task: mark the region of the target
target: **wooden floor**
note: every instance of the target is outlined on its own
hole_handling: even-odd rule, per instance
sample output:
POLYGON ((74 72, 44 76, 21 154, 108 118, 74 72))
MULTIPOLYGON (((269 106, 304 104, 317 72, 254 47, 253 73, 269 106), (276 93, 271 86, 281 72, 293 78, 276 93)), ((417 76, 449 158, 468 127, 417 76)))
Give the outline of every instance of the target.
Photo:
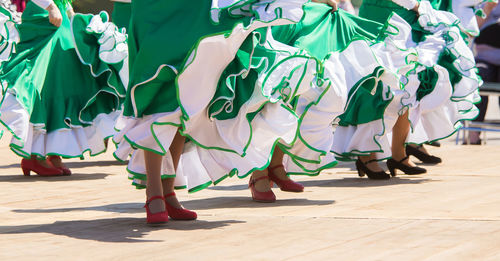
POLYGON ((500 260, 500 172, 499 165, 500 145, 472 146, 457 146, 447 143, 441 148, 432 148, 432 152, 443 156, 444 164, 428 167, 429 174, 414 177, 401 175, 388 181, 372 181, 365 178, 358 178, 351 164, 343 164, 316 177, 297 178, 307 187, 304 193, 287 193, 274 189, 279 200, 273 205, 251 202, 245 180, 230 179, 217 186, 192 194, 182 190, 178 194, 185 206, 198 212, 200 220, 187 222, 173 221, 162 227, 150 227, 145 224, 144 191, 134 189, 127 180, 124 166, 114 161, 110 153, 85 161, 73 160, 68 164, 74 172, 71 177, 22 177, 18 158, 7 149, 5 137, 0 143, 0 260, 190 260, 443 260, 500 260))

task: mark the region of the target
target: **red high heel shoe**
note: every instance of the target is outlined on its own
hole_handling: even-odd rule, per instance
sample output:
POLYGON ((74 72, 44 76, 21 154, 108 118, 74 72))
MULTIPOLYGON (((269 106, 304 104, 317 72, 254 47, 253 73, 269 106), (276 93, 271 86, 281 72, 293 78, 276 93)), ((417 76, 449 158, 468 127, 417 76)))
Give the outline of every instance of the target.
MULTIPOLYGON (((183 208, 176 208, 172 206, 166 201, 165 202, 166 208, 170 217, 171 218, 175 220, 196 220, 197 218, 197 213, 193 211, 183 208)), ((173 192, 165 195, 165 198, 177 195, 173 192)))
POLYGON ((63 174, 63 172, 59 169, 51 167, 46 167, 42 165, 35 159, 31 160, 32 159, 25 159, 23 158, 21 162, 21 167, 24 175, 26 176, 30 176, 30 171, 32 171, 41 176, 59 176, 63 174))
POLYGON ((295 192, 303 192, 304 188, 304 186, 303 185, 292 180, 291 179, 283 180, 279 178, 274 174, 274 170, 280 168, 284 168, 284 166, 282 165, 278 165, 273 167, 268 167, 268 175, 270 180, 278 185, 282 191, 295 192))
POLYGON ((147 200, 145 206, 144 204, 144 208, 146 208, 147 216, 147 224, 162 224, 168 222, 168 211, 166 210, 161 212, 155 213, 151 213, 150 208, 149 210, 149 205, 152 201, 156 199, 160 199, 164 201, 166 204, 165 198, 162 196, 154 196, 147 200))
POLYGON ((63 166, 59 167, 56 167, 52 161, 52 160, 57 159, 57 160, 61 160, 61 157, 56 155, 52 155, 47 157, 48 162, 55 168, 56 168, 62 171, 64 173, 61 175, 65 175, 68 176, 72 174, 71 170, 68 168, 63 166))
POLYGON ((255 183, 260 180, 266 179, 269 180, 269 176, 263 176, 255 179, 251 178, 250 177, 249 185, 252 195, 252 199, 257 202, 266 203, 272 203, 276 201, 276 197, 272 190, 264 192, 260 192, 255 189, 255 183))

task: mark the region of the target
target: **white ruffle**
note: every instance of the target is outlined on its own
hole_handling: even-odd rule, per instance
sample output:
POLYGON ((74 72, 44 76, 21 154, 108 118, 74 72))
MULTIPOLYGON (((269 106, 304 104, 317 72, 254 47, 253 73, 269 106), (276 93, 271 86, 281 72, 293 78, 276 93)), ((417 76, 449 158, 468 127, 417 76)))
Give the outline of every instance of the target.
MULTIPOLYGON (((253 136, 244 157, 232 152, 223 151, 215 149, 207 149, 197 146, 195 142, 187 142, 181 158, 176 176, 175 187, 187 187, 190 191, 202 186, 208 182, 215 183, 235 171, 242 177, 248 175, 251 170, 257 166, 265 166, 269 162, 275 142, 280 139, 289 142, 293 141, 297 127, 297 119, 288 109, 277 103, 268 103, 257 115, 252 122, 253 136)), ((179 123, 180 111, 171 113, 158 114, 147 116, 141 119, 123 118, 117 122, 117 128, 125 127, 114 137, 114 141, 120 143, 115 154, 118 159, 125 160, 131 155, 127 169, 132 173, 130 176, 134 183, 145 186, 145 179, 134 179, 134 174, 146 175, 146 169, 144 159, 144 150, 136 148, 146 148, 163 155, 162 175, 175 175, 172 160, 168 149, 179 127, 171 124, 179 123)))
MULTIPOLYGON (((477 115, 478 111, 473 104, 479 101, 478 87, 483 83, 476 71, 473 53, 460 35, 459 20, 453 13, 435 10, 426 0, 420 3, 419 12, 419 24, 434 35, 426 37, 425 41, 416 45, 419 55, 418 62, 423 65, 431 67, 437 72, 439 77, 434 90, 419 101, 405 101, 406 104, 411 104, 412 109, 409 116, 412 123, 412 130, 408 138, 408 142, 419 143, 445 138, 454 133, 460 126, 460 121, 474 119, 477 115), (442 51, 448 51, 456 57, 453 65, 462 75, 461 81, 452 86, 446 69, 436 64, 442 51)), ((409 85, 405 88, 412 92, 412 88, 416 89, 414 82, 418 82, 416 75, 409 75, 409 85)), ((415 74, 424 69, 417 65, 415 74)))
MULTIPOLYGON (((180 103, 187 118, 183 123, 184 132, 204 147, 215 148, 232 151, 244 155, 248 142, 252 139, 251 135, 255 132, 246 118, 247 114, 257 111, 268 102, 276 103, 283 99, 283 93, 272 94, 273 88, 280 85, 285 78, 289 83, 289 88, 285 96, 300 95, 303 90, 303 86, 308 86, 314 76, 317 66, 314 60, 302 55, 298 49, 281 44, 273 40, 269 31, 264 47, 276 50, 275 64, 268 64, 268 58, 262 58, 267 67, 255 84, 252 97, 240 108, 238 116, 232 119, 222 120, 215 120, 208 114, 207 109, 217 89, 220 75, 234 57, 234 54, 211 52, 200 45, 196 59, 178 78, 180 103), (205 70, 206 61, 217 61, 217 63, 212 63, 210 72, 205 70), (199 94, 194 97, 193 93, 199 94), (208 73, 200 73, 204 71, 208 73)), ((234 97, 227 97, 226 108, 231 109, 234 97)), ((239 43, 235 46, 240 46, 243 39, 234 39, 239 43)), ((220 39, 220 41, 232 41, 230 40, 220 39)))
POLYGON ((402 79, 405 85, 404 89, 409 95, 402 97, 401 102, 403 106, 409 108, 409 118, 412 128, 407 142, 420 143, 444 138, 455 132, 461 120, 473 119, 478 112, 473 103, 478 101, 478 87, 482 83, 476 72, 473 54, 460 35, 457 17, 448 12, 434 10, 427 1, 421 1, 419 9, 420 14, 419 22, 422 27, 433 34, 426 37, 424 41, 417 43, 411 38, 411 26, 397 15, 393 15, 388 22, 392 26, 388 28, 391 33, 386 41, 390 44, 375 46, 378 57, 382 58, 385 64, 406 77, 402 79), (438 80, 433 90, 419 101, 417 99, 417 92, 420 82, 416 74, 427 68, 432 68, 438 75, 438 80), (440 55, 445 50, 450 52, 457 57, 453 65, 463 76, 462 80, 452 87, 448 72, 444 67, 437 65, 440 55), (392 47, 393 51, 385 52, 392 47))
MULTIPOLYGON (((401 103, 401 99, 408 95, 406 91, 402 90, 399 76, 388 68, 394 67, 393 60, 379 54, 388 53, 387 46, 390 46, 390 42, 381 44, 375 48, 371 48, 366 41, 355 41, 348 46, 339 56, 339 63, 344 66, 345 76, 340 76, 346 79, 341 83, 348 88, 348 91, 352 88, 364 77, 373 73, 377 67, 382 66, 385 70, 377 81, 382 81, 385 89, 382 93, 387 94, 382 98, 390 102, 386 108, 382 119, 354 126, 337 126, 334 135, 334 142, 331 150, 337 154, 346 156, 346 154, 363 155, 373 151, 386 153, 390 152, 389 140, 387 134, 391 132, 399 115, 404 108, 401 103)), ((338 70, 334 73, 341 73, 338 70)))
POLYGON ((261 1, 247 0, 212 0, 211 16, 213 21, 218 23, 220 18, 220 10, 226 7, 233 16, 246 16, 253 17, 264 22, 270 22, 279 18, 284 18, 291 20, 289 21, 299 22, 303 15, 303 11, 301 6, 307 2, 307 0, 276 0, 272 1, 266 0, 261 1), (276 10, 280 10, 280 17, 278 17, 276 10))
MULTIPOLYGON (((120 79, 125 89, 128 87, 129 77, 128 52, 128 45, 127 41, 128 37, 124 28, 120 29, 113 23, 109 21, 109 16, 106 11, 101 11, 99 15, 94 15, 85 29, 87 33, 97 35, 97 42, 99 45, 99 59, 103 62, 112 66, 120 64, 117 68, 120 79)), ((74 39, 75 44, 75 49, 82 63, 86 64, 82 56, 74 39)), ((90 64, 92 74, 95 76, 94 69, 90 64)), ((74 31, 72 26, 72 33, 74 38, 74 31)))
POLYGON ((99 35, 98 42, 100 44, 99 53, 99 58, 103 61, 110 64, 117 63, 121 62, 128 57, 128 53, 127 36, 124 27, 121 31, 115 24, 109 22, 109 17, 106 12, 102 11, 99 15, 94 15, 87 27, 86 30, 89 33, 94 33, 99 35))
POLYGON ((3 123, 11 132, 14 136, 11 141, 11 149, 21 156, 28 157, 33 154, 44 156, 55 154, 65 157, 82 157, 86 151, 92 156, 106 151, 104 140, 115 134, 114 123, 121 112, 116 111, 109 114, 99 114, 93 121, 91 126, 86 127, 76 126, 68 126, 68 128, 56 130, 47 133, 43 125, 35 125, 29 122, 30 115, 22 105, 17 100, 14 94, 7 92, 4 97, 2 105, 0 109, 0 118, 3 123))
POLYGON ((20 40, 19 33, 16 27, 16 23, 8 16, 0 12, 0 38, 1 36, 0 43, 0 63, 9 60, 13 52, 15 52, 15 46, 20 40))

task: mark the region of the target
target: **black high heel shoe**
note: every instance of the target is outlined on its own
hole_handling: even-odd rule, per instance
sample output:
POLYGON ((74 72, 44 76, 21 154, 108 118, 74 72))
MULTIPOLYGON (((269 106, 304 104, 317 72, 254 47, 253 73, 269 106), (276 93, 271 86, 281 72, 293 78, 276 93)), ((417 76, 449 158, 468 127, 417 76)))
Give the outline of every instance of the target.
POLYGON ((442 162, 442 159, 438 157, 433 155, 427 154, 419 150, 420 145, 419 147, 416 148, 412 146, 406 146, 406 153, 408 156, 412 155, 414 156, 422 162, 428 164, 437 164, 442 162))
POLYGON ((387 162, 387 166, 390 172, 392 177, 396 176, 396 170, 398 169, 404 172, 405 174, 410 175, 414 175, 423 174, 427 172, 426 169, 416 166, 412 167, 404 164, 403 161, 405 161, 410 156, 407 156, 402 159, 403 160, 397 161, 392 158, 388 159, 387 162))
POLYGON ((366 174, 367 175, 369 179, 380 180, 390 179, 390 175, 388 174, 384 171, 380 171, 376 172, 369 169, 366 165, 372 162, 378 161, 376 159, 370 160, 364 163, 359 159, 356 162, 356 166, 358 173, 359 176, 362 177, 366 174))

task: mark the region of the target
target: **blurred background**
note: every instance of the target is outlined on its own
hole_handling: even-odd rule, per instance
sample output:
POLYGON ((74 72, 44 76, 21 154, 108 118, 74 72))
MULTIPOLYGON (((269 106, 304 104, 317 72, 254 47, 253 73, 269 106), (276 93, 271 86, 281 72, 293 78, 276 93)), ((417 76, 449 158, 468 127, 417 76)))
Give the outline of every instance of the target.
POLYGON ((112 9, 112 2, 109 0, 77 0, 73 2, 73 6, 76 12, 85 13, 91 13, 96 14, 100 12, 101 10, 105 10, 109 13, 111 13, 112 9))

